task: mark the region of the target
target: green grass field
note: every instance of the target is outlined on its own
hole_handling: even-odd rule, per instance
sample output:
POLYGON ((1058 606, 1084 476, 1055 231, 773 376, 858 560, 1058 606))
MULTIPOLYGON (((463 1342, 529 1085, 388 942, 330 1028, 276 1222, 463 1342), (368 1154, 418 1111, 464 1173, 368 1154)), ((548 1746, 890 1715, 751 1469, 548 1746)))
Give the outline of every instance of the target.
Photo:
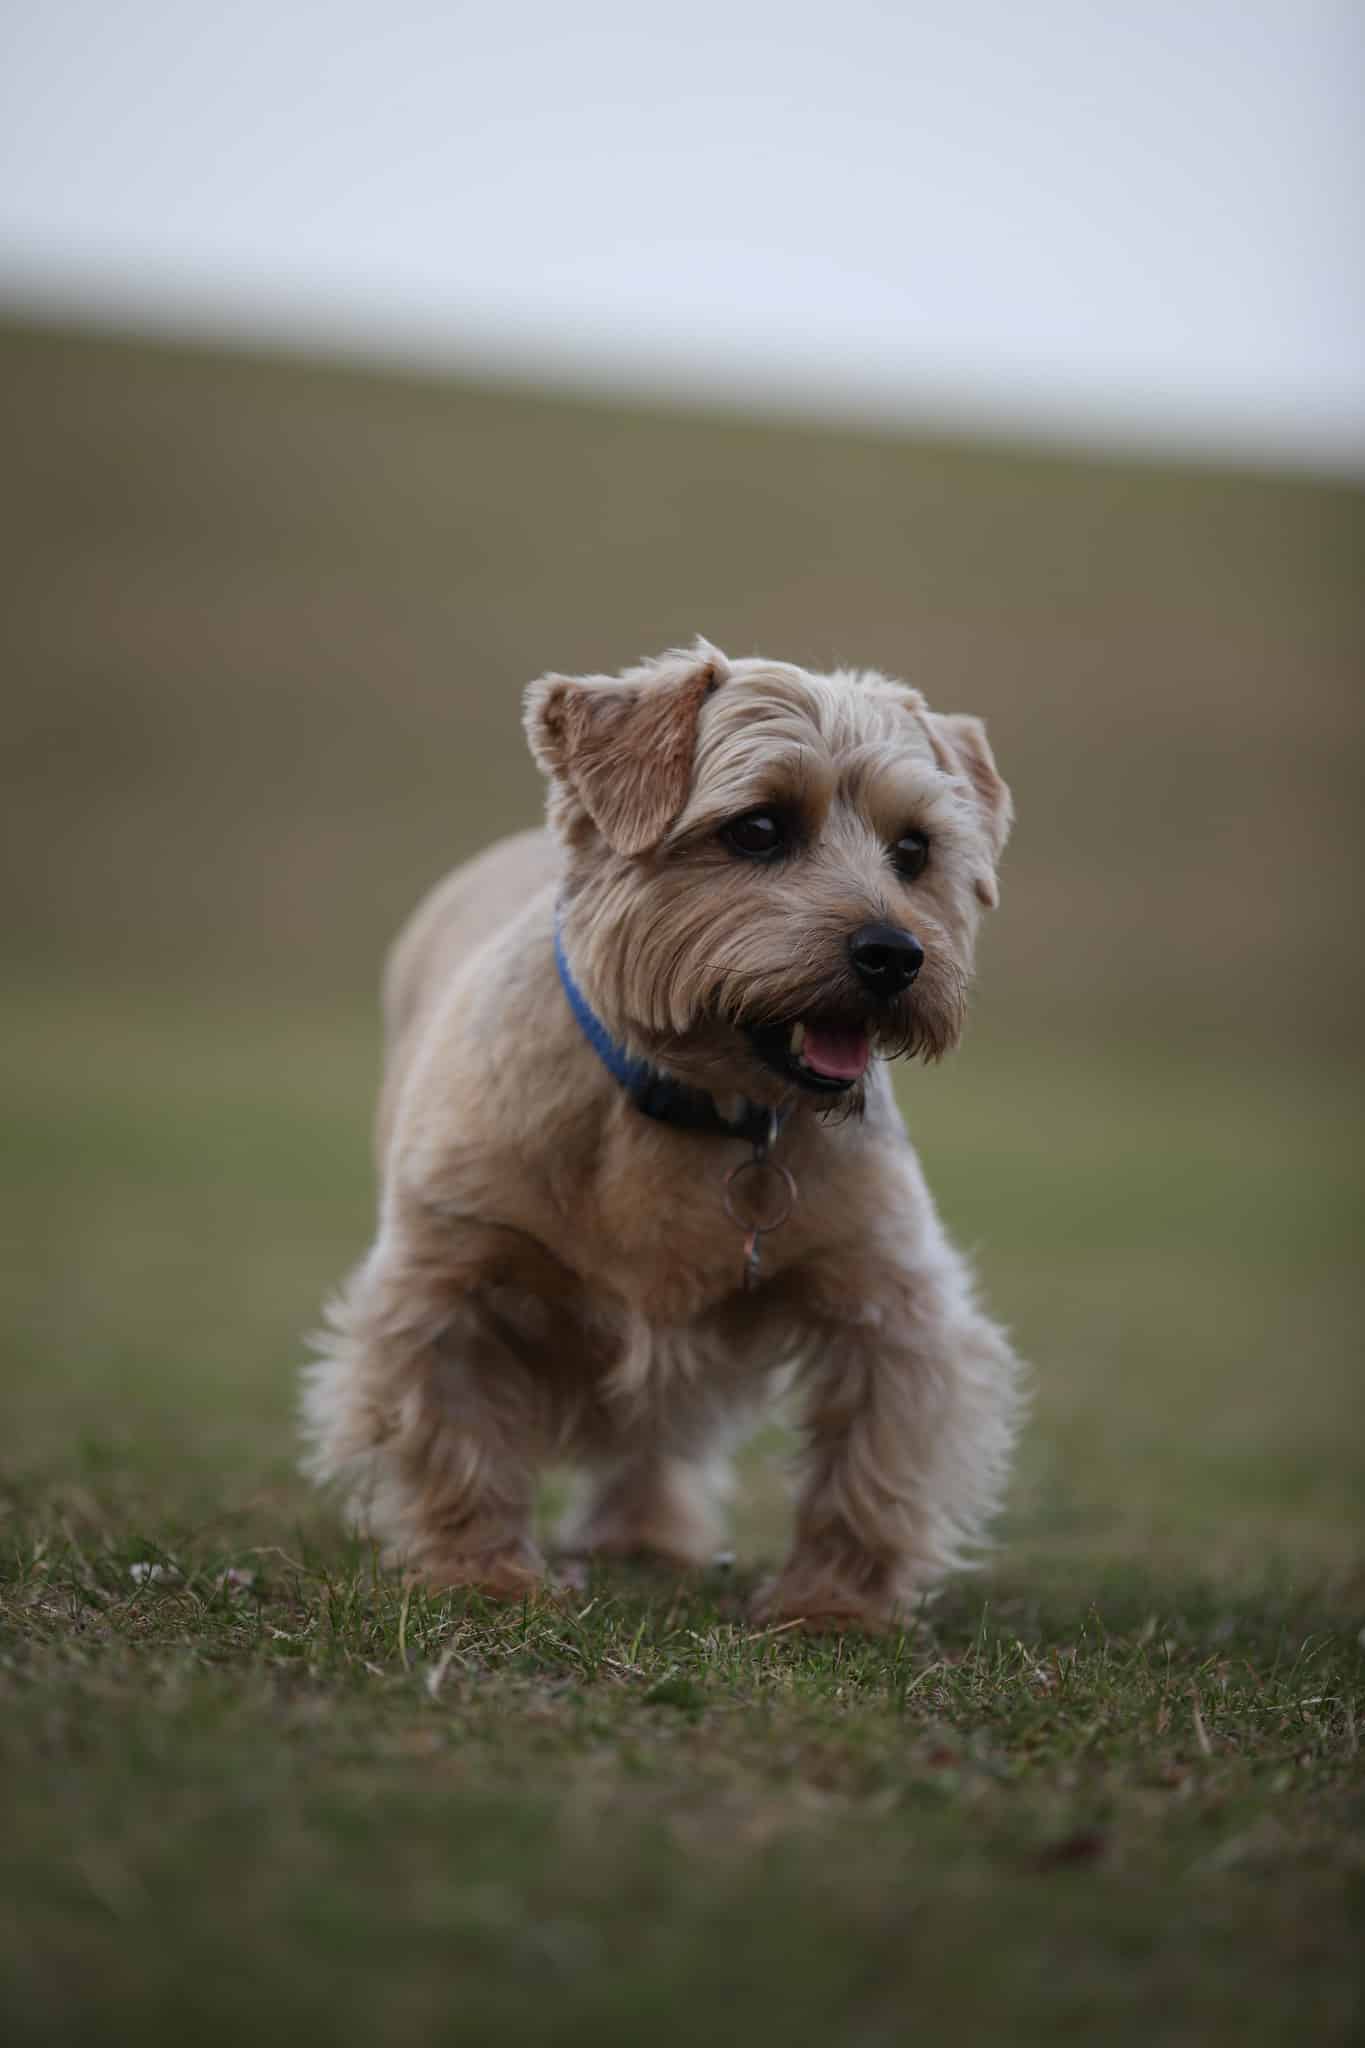
POLYGON ((631 412, 432 383, 14 329, 0 334, 2 523, 12 583, 5 797, 0 1504, 0 2021, 10 2040, 897 2043, 948 2029, 965 2040, 1347 2042, 1359 2027, 1365 1888, 1365 1567, 1358 1271, 1362 1203, 1351 888, 1359 846, 1359 499, 1342 488, 631 412), (572 1605, 521 1612, 403 1594, 295 1476, 292 1407, 304 1333, 370 1227, 369 1119, 378 1051, 371 990, 382 940, 428 878, 537 800, 515 728, 516 687, 540 668, 610 665, 699 629, 729 645, 898 665, 940 702, 986 711, 1021 808, 972 1034, 950 1066, 907 1075, 902 1096, 936 1191, 1035 1370, 1035 1406, 998 1555, 893 1640, 814 1642, 749 1626, 743 1597, 782 1543, 784 1439, 774 1429, 747 1454, 732 1566, 689 1585, 607 1573, 572 1605))

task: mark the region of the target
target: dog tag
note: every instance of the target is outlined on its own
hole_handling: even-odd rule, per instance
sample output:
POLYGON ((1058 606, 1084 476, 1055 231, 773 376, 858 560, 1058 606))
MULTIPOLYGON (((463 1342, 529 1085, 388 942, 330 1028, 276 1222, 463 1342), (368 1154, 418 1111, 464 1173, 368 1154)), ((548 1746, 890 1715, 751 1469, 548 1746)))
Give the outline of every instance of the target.
POLYGON ((758 1285, 760 1264, 759 1233, 756 1229, 751 1229, 745 1238, 744 1255, 744 1287, 746 1291, 751 1291, 758 1285))
POLYGON ((728 1170, 724 1183, 724 1204, 727 1215, 744 1233, 744 1288, 751 1291, 759 1281, 761 1238, 781 1227, 789 1219, 798 1197, 795 1182, 788 1169, 769 1159, 766 1142, 755 1146, 753 1156, 728 1170))

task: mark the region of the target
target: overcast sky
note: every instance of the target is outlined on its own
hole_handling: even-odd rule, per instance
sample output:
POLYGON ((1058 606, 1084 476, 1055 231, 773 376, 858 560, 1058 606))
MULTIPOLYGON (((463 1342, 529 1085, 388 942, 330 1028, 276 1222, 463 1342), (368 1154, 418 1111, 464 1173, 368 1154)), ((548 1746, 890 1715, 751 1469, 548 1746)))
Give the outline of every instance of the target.
POLYGON ((5 0, 0 52, 0 285, 10 298, 377 351, 688 390, 723 390, 890 417, 1017 422, 1285 454, 1338 466, 1365 466, 1365 290, 1359 196, 1365 185, 1365 9, 1355 0, 960 0, 941 5, 786 0, 485 4, 290 0, 5 0))

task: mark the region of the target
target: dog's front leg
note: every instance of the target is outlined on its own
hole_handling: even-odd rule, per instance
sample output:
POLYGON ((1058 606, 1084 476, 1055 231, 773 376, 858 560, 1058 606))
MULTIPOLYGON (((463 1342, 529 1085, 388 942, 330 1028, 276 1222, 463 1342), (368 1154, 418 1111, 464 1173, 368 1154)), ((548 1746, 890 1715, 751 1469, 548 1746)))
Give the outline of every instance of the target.
POLYGON ((379 1243, 332 1307, 321 1356, 309 1375, 304 1409, 314 1477, 343 1485, 354 1523, 383 1541, 389 1560, 404 1564, 433 1588, 468 1586, 502 1597, 518 1597, 542 1583, 546 1567, 531 1535, 535 1479, 546 1449, 547 1402, 526 1324, 544 1308, 506 1284, 507 1233, 462 1225, 453 1239, 395 1232, 379 1243))
POLYGON ((915 1599, 947 1572, 964 1564, 999 1502, 1016 1424, 1018 1367, 1007 1338, 974 1308, 966 1267, 950 1252, 940 1269, 859 1275, 859 1305, 827 1325, 806 1366, 803 1469, 792 1552, 778 1578, 760 1595, 760 1611, 767 1621, 805 1620, 813 1626, 881 1628, 907 1618, 915 1599))

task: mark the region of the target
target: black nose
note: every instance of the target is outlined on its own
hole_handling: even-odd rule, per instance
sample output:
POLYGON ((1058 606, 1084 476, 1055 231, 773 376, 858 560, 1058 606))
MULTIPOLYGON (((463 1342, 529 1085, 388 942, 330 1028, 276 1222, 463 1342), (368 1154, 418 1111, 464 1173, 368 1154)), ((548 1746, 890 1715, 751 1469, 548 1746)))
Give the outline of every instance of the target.
POLYGON ((886 923, 873 923, 860 928, 849 940, 849 952, 856 972, 867 989, 874 995, 889 998, 900 994, 913 983, 923 963, 924 951, 919 941, 910 933, 886 923))

